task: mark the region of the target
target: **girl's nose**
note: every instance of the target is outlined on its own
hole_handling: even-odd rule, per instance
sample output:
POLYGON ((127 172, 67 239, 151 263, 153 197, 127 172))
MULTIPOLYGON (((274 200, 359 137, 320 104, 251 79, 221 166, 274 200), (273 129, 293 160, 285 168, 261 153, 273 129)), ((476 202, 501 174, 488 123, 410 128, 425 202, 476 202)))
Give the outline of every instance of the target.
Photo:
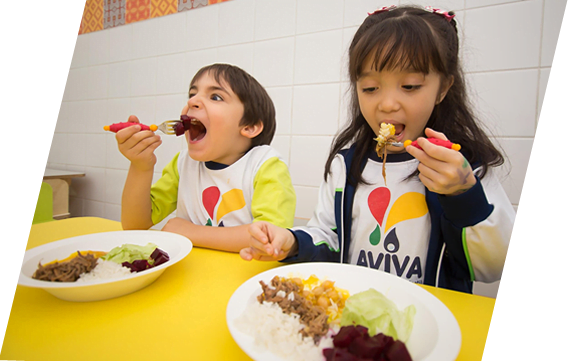
POLYGON ((399 110, 400 108, 400 104, 395 94, 387 93, 385 93, 380 100, 378 106, 379 110, 386 113, 394 112, 399 110))

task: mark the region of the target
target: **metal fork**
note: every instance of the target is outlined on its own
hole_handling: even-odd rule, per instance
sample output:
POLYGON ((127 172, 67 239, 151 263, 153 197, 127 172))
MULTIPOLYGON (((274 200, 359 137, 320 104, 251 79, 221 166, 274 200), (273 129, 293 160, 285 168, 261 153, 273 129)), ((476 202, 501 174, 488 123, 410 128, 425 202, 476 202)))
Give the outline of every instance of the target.
POLYGON ((161 123, 161 124, 157 126, 157 130, 159 130, 163 133, 169 135, 176 135, 176 131, 175 128, 176 124, 180 122, 179 120, 168 120, 161 123))

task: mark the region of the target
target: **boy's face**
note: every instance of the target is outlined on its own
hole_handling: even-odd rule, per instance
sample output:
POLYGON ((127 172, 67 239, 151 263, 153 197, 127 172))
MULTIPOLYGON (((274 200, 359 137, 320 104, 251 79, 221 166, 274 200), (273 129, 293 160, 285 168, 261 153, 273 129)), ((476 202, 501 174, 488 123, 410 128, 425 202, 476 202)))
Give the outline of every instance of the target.
MULTIPOLYGON (((423 135, 424 130, 435 105, 444 98, 447 89, 441 89, 441 76, 433 71, 428 74, 409 71, 385 71, 377 72, 371 65, 371 60, 367 59, 364 64, 361 78, 357 82, 357 93, 362 114, 375 133, 378 134, 381 123, 389 123, 395 126, 396 142, 403 142, 408 139, 414 140, 423 135)), ((387 146, 388 152, 404 152, 404 147, 387 146)))
POLYGON ((244 106, 238 97, 232 90, 226 82, 219 83, 207 72, 194 82, 189 91, 189 98, 182 111, 182 115, 186 115, 192 119, 190 129, 185 131, 185 136, 188 143, 188 150, 191 158, 198 161, 212 161, 228 165, 232 164, 241 157, 250 148, 251 140, 242 134, 244 127, 239 125, 244 113, 244 106))

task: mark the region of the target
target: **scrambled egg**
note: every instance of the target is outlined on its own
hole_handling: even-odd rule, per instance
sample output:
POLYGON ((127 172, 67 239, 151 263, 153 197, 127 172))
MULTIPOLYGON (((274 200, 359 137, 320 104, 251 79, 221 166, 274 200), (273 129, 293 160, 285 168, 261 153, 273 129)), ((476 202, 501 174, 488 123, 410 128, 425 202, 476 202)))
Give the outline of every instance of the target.
POLYGON ((348 291, 339 288, 335 286, 334 281, 326 280, 321 280, 312 274, 309 278, 305 279, 298 277, 291 277, 290 279, 299 286, 302 291, 303 296, 314 304, 323 308, 329 317, 327 321, 331 324, 339 324, 346 300, 350 295, 348 291))

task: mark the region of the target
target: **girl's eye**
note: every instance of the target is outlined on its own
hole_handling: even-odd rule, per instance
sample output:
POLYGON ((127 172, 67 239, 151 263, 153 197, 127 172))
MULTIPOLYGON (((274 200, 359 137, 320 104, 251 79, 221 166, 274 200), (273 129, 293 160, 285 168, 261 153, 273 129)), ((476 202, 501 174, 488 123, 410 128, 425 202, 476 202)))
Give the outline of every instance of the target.
POLYGON ((191 94, 191 92, 188 97, 191 98, 194 96, 195 96, 195 94, 191 94))
POLYGON ((374 91, 378 89, 377 87, 370 87, 366 88, 363 88, 362 91, 364 93, 369 93, 374 91))
POLYGON ((217 94, 212 94, 211 99, 217 101, 223 101, 223 98, 217 94))
POLYGON ((421 85, 403 85, 402 87, 403 89, 411 91, 412 90, 417 90, 421 88, 421 85))

